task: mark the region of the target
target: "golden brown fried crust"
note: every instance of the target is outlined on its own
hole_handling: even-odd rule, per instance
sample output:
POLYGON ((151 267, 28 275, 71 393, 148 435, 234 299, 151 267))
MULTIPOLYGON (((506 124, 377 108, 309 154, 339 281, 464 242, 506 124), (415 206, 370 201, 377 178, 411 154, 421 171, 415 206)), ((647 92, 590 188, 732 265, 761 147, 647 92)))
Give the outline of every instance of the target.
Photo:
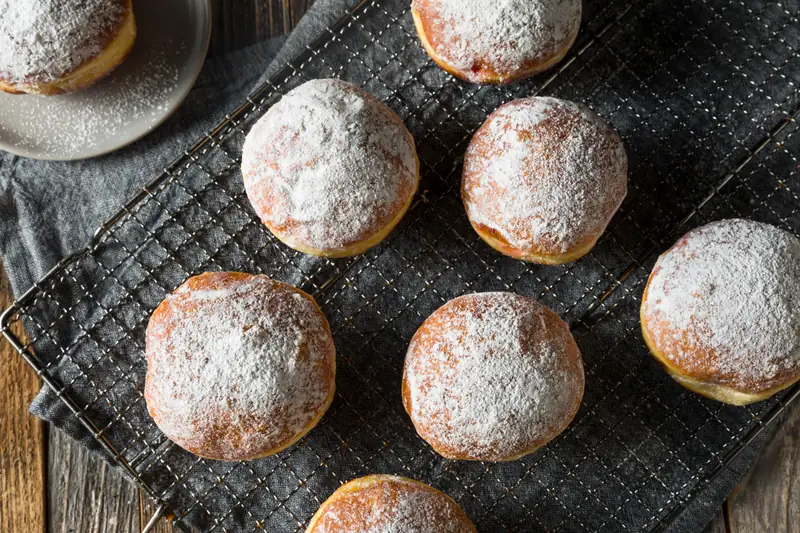
MULTIPOLYGON (((503 456, 496 451, 490 456, 477 458, 461 447, 453 445, 437 437, 425 420, 412 416, 412 400, 406 371, 402 381, 402 399, 404 407, 419 435, 438 453, 447 459, 456 460, 486 460, 502 462, 516 460, 535 451, 564 431, 575 417, 580 407, 583 395, 583 388, 577 390, 572 400, 571 414, 564 425, 551 427, 546 435, 530 444, 527 448, 511 455, 503 456)), ((467 295, 450 301, 426 319, 414 335, 410 344, 416 353, 424 353, 439 349, 451 352, 451 347, 436 347, 443 335, 441 331, 451 327, 453 316, 467 314, 480 315, 486 303, 467 295)), ((527 339, 529 343, 543 343, 551 340, 562 341, 566 349, 562 362, 565 372, 583 374, 583 362, 579 349, 566 324, 556 313, 541 305, 544 323, 541 328, 537 328, 537 333, 547 332, 547 336, 527 339)), ((467 332, 461 331, 451 337, 461 338, 467 332)), ((405 361, 407 370, 409 357, 414 356, 410 352, 405 361)))
POLYGON ((592 250, 602 234, 594 235, 583 239, 571 247, 567 252, 563 252, 552 244, 545 241, 541 244, 532 246, 523 250, 512 245, 496 230, 480 223, 470 220, 471 225, 484 242, 497 251, 512 258, 532 263, 548 265, 559 265, 578 260, 592 250))
POLYGON ((446 46, 434 28, 442 23, 425 8, 430 0, 416 0, 412 6, 412 15, 418 35, 423 46, 431 59, 444 70, 454 76, 466 81, 481 84, 506 84, 538 74, 551 68, 561 61, 575 42, 577 34, 563 47, 550 56, 537 58, 526 61, 517 69, 505 71, 498 71, 486 62, 478 62, 469 70, 458 69, 442 58, 437 52, 442 46, 446 46))
POLYGON ((56 95, 75 91, 89 87, 107 75, 124 62, 133 48, 136 36, 136 27, 135 18, 132 7, 132 0, 109 0, 117 3, 125 7, 126 14, 116 24, 103 29, 99 29, 100 34, 99 40, 103 43, 101 52, 81 65, 77 66, 73 71, 66 73, 59 79, 50 81, 29 81, 23 84, 15 84, 2 77, 4 73, 0 72, 0 91, 12 94, 27 94, 56 95))
MULTIPOLYGON (((361 254, 384 240, 403 218, 411 205, 419 185, 420 161, 414 148, 415 172, 413 183, 402 183, 394 203, 385 209, 385 215, 366 231, 363 239, 352 242, 341 248, 335 249, 325 249, 311 246, 303 240, 296 238, 298 228, 304 224, 294 219, 290 219, 281 224, 274 223, 275 217, 271 214, 280 207, 280 211, 287 212, 286 205, 293 200, 285 191, 278 191, 271 187, 261 186, 248 191, 248 198, 265 225, 279 240, 291 248, 310 255, 334 258, 350 257, 361 254)), ((341 89, 348 92, 357 92, 373 105, 383 108, 390 112, 385 114, 386 118, 401 128, 410 146, 415 147, 414 139, 400 117, 373 95, 355 86, 341 83, 341 89)), ((294 141, 293 147, 297 150, 303 150, 304 140, 299 135, 294 141)), ((268 166, 276 166, 273 158, 263 163, 268 166)), ((273 135, 284 135, 282 131, 276 131, 273 135)))
MULTIPOLYGON (((219 460, 232 460, 228 451, 220 443, 242 440, 249 434, 257 434, 263 432, 256 421, 242 421, 241 417, 225 421, 223 412, 218 422, 212 428, 206 427, 202 428, 202 444, 195 446, 180 443, 181 447, 200 457, 219 460)), ((325 413, 333 400, 335 392, 335 349, 331 339, 328 349, 329 355, 325 360, 330 364, 322 370, 323 379, 327 386, 329 393, 324 405, 298 434, 294 434, 287 430, 272 448, 255 450, 250 454, 235 457, 235 460, 251 460, 275 454, 291 446, 313 429, 325 413)), ((182 287, 188 288, 191 292, 221 290, 236 284, 244 283, 253 278, 252 274, 236 272, 207 272, 188 279, 182 287)), ((181 323, 172 319, 173 304, 166 298, 156 309, 152 315, 148 326, 146 342, 148 347, 165 341, 177 327, 181 327, 181 323)), ((321 316, 329 338, 331 338, 331 331, 328 323, 313 297, 290 285, 275 281, 284 290, 289 290, 313 303, 317 313, 321 316)), ((144 394, 149 413, 156 422, 162 418, 160 407, 150 393, 146 383, 144 394)), ((147 381, 153 380, 155 371, 148 355, 148 366, 147 381)), ((198 308, 199 304, 183 302, 183 311, 188 312, 198 308)))
MULTIPOLYGON (((718 354, 712 348, 704 348, 686 332, 677 331, 665 320, 657 321, 649 319, 647 300, 650 283, 660 270, 657 266, 650 274, 643 296, 640 311, 640 320, 643 338, 651 354, 679 384, 692 391, 705 397, 733 405, 745 405, 764 400, 800 381, 800 376, 787 370, 760 380, 747 380, 741 375, 721 375, 717 369, 718 354), (685 359, 685 365, 679 362, 684 358, 668 356, 674 353, 692 353, 691 361, 685 359), (666 346, 657 345, 654 338, 671 339, 673 344, 666 346), (732 381, 739 383, 735 387, 729 384, 732 381)), ((682 239, 673 248, 685 245, 682 239)))
MULTIPOLYGON (((393 207, 396 212, 394 218, 375 231, 370 237, 350 244, 342 248, 333 250, 315 248, 308 246, 292 237, 290 227, 296 225, 295 220, 279 226, 271 223, 267 220, 263 221, 265 225, 273 234, 279 240, 291 248, 306 254, 322 257, 337 258, 350 257, 362 254, 385 239, 403 218, 414 200, 416 187, 403 191, 402 195, 407 195, 408 197, 404 204, 397 204, 393 207)), ((419 160, 415 154, 417 173, 416 184, 419 180, 419 160)), ((256 202, 263 203, 265 196, 258 196, 256 202)))
MULTIPOLYGON (((590 252, 604 232, 605 226, 595 233, 577 237, 567 250, 563 250, 562 244, 544 235, 535 235, 517 228, 515 237, 530 244, 524 248, 514 246, 497 230, 470 218, 471 225, 482 239, 491 247, 509 257, 539 264, 558 265, 574 261, 590 252)), ((558 152, 564 140, 570 137, 581 117, 562 108, 552 108, 548 117, 537 124, 534 128, 517 131, 518 136, 539 140, 536 147, 539 151, 536 158, 531 158, 531 162, 524 176, 525 181, 534 184, 538 181, 547 181, 547 173, 544 167, 536 164, 558 156, 558 152)), ((463 172, 461 190, 463 203, 468 207, 472 202, 477 188, 499 191, 498 185, 481 177, 482 170, 470 164, 470 160, 475 161, 489 160, 497 149, 492 143, 491 129, 499 111, 524 106, 524 99, 508 102, 492 113, 474 135, 467 150, 463 172)), ((603 195, 604 201, 600 211, 614 213, 626 194, 624 189, 621 196, 610 194, 603 195)), ((610 141, 598 136, 598 146, 608 146, 610 141)), ((513 125, 508 122, 502 130, 510 131, 513 125)), ((608 160, 609 173, 616 162, 608 160)), ((609 127, 610 139, 618 135, 609 127)), ((497 227, 502 225, 500 220, 495 220, 497 227)))
POLYGON ((379 518, 388 509, 397 508, 399 501, 413 493, 427 493, 438 500, 439 508, 429 509, 431 522, 428 531, 456 531, 460 533, 477 533, 474 525, 460 507, 447 495, 425 484, 403 477, 387 475, 370 475, 345 483, 327 499, 313 516, 305 533, 359 533, 372 530, 377 513, 379 518))

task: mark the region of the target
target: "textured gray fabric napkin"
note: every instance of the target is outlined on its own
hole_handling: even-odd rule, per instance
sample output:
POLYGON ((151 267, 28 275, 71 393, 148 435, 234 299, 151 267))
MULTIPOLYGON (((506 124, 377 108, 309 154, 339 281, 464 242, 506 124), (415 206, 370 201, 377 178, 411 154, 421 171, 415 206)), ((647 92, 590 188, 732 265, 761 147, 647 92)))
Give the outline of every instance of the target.
MULTIPOLYGON (((339 18, 348 4, 347 0, 318 0, 288 40, 280 38, 219 58, 208 61, 192 93, 178 112, 151 135, 115 153, 95 159, 68 163, 35 161, 0 152, 0 213, 2 258, 15 294, 19 295, 37 280, 62 257, 84 246, 98 225, 156 173, 241 102, 258 81, 272 75, 287 60, 293 57, 330 24, 339 18)), ((764 437, 746 451, 683 513, 672 531, 699 532, 710 520, 718 507, 751 464, 764 437)), ((97 450, 97 444, 50 390, 44 388, 31 405, 31 412, 53 424, 88 447, 97 450)))

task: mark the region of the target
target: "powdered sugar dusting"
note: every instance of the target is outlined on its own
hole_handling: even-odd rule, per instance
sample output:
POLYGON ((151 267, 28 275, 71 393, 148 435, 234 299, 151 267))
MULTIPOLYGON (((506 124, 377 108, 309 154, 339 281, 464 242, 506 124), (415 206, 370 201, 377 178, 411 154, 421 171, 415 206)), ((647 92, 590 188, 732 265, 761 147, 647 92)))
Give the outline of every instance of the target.
POLYGON ((112 139, 125 135, 125 130, 135 124, 139 127, 143 123, 150 130, 163 120, 168 105, 179 81, 178 58, 185 54, 185 46, 168 39, 161 46, 135 65, 129 62, 100 83, 78 93, 52 96, 18 95, 0 95, 2 99, 13 99, 13 103, 0 105, 0 131, 17 146, 33 150, 45 157, 63 157, 104 146, 112 139))
POLYGON ((495 230, 509 243, 519 249, 542 248, 563 253, 601 234, 619 207, 627 192, 627 158, 621 141, 613 129, 594 113, 582 106, 556 98, 537 97, 513 101, 497 109, 476 133, 466 152, 463 183, 463 195, 468 215, 473 222, 495 230))
POLYGON ((574 39, 578 32, 581 18, 581 0, 414 0, 413 8, 432 21, 432 28, 426 32, 433 43, 437 54, 453 66, 464 71, 489 67, 496 72, 513 72, 522 68, 529 62, 546 60, 554 56, 574 39))
POLYGON ((413 140, 398 117, 378 100, 356 86, 337 80, 312 80, 290 91, 261 118, 248 135, 244 145, 242 169, 248 196, 262 220, 294 240, 317 250, 336 250, 372 236, 393 219, 417 190, 417 166, 413 140))
POLYGON ((549 440, 567 425, 577 410, 584 386, 582 365, 576 347, 568 330, 552 313, 532 299, 509 293, 484 293, 464 296, 450 302, 435 312, 412 341, 406 360, 405 377, 410 395, 410 413, 420 434, 448 456, 448 450, 458 451, 476 459, 499 460, 523 453, 549 440))
POLYGON ((732 386, 745 392, 764 390, 776 386, 786 375, 795 376, 800 372, 800 240, 784 231, 764 223, 739 219, 714 222, 691 231, 659 258, 648 286, 643 311, 650 335, 658 348, 679 367, 703 377, 710 373, 720 384, 732 386), (697 357, 700 352, 709 356, 697 357))
POLYGON ((149 409, 159 427, 171 440, 196 453, 217 458, 234 459, 251 456, 287 444, 302 432, 327 405, 333 386, 333 347, 326 325, 313 303, 288 286, 261 276, 215 273, 192 279, 167 298, 151 320, 147 333, 148 372, 146 388, 149 409))
POLYGON ((126 2, 117 0, 0 0, 0 78, 16 84, 28 81, 51 82, 69 73, 101 52, 109 36, 121 25, 126 13, 126 2))
POLYGON ((337 493, 334 497, 335 501, 325 508, 324 513, 310 533, 475 533, 474 527, 451 499, 429 487, 395 476, 369 476, 374 481, 357 491, 337 493))

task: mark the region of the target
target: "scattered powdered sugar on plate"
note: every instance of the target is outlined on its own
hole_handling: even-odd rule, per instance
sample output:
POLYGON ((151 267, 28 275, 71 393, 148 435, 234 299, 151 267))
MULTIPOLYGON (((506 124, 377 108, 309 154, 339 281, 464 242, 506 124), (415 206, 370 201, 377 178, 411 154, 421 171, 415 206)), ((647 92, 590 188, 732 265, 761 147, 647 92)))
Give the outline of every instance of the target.
POLYGON ((524 67, 527 62, 548 60, 572 41, 578 33, 581 17, 581 0, 414 0, 413 7, 423 18, 430 20, 430 27, 426 29, 426 34, 437 54, 449 64, 460 70, 467 71, 489 67, 496 72, 512 72, 524 67))
POLYGON ((706 376, 710 373, 717 382, 735 387, 745 392, 763 390, 776 386, 783 377, 800 374, 800 240, 787 232, 767 224, 743 219, 731 219, 711 223, 690 231, 658 260, 649 281, 642 310, 651 338, 668 359, 689 373, 706 376))
POLYGON ((470 142, 465 158, 462 191, 466 209, 471 221, 495 230, 510 244, 519 249, 541 248, 564 253, 601 234, 621 204, 627 192, 627 158, 624 147, 616 132, 597 115, 585 107, 568 101, 546 97, 536 97, 512 101, 494 111, 470 142))
POLYGON ((336 250, 373 236, 395 218, 417 190, 417 164, 413 139, 399 118, 375 97, 355 86, 339 80, 322 79, 307 82, 289 92, 260 119, 249 133, 244 144, 242 169, 248 197, 262 220, 283 237, 317 250, 336 250))
POLYGON ((160 429, 172 440, 189 450, 204 456, 233 459, 252 456, 289 443, 302 434, 328 404, 334 385, 333 345, 326 323, 313 302, 286 285, 263 276, 211 272, 189 280, 162 303, 153 315, 147 331, 148 370, 145 393, 150 412, 160 429))
POLYGON ((420 329, 412 341, 407 354, 405 372, 409 403, 406 407, 420 435, 446 456, 456 453, 484 460, 501 460, 525 453, 551 439, 567 425, 578 409, 584 386, 583 370, 577 348, 565 324, 550 311, 534 300, 511 293, 483 293, 463 296, 450 302, 435 312, 420 329))
POLYGON ((126 2, 119 0, 0 0, 0 78, 16 84, 28 81, 49 82, 60 78, 101 53, 107 42, 123 21, 127 10, 126 2))
POLYGON ((369 484, 354 491, 344 490, 336 493, 323 509, 323 513, 309 533, 475 533, 474 527, 469 520, 451 499, 442 493, 419 483, 396 476, 380 475, 356 480, 352 483, 360 484, 365 481, 369 484))
POLYGON ((0 105, 0 131, 13 139, 16 146, 38 151, 40 156, 57 157, 101 146, 124 131, 131 123, 146 122, 151 129, 163 120, 167 103, 178 85, 179 69, 173 55, 183 55, 182 47, 169 40, 165 45, 153 51, 142 64, 133 69, 121 68, 109 77, 87 89, 76 93, 52 96, 20 95, 3 95, 4 105, 0 105))

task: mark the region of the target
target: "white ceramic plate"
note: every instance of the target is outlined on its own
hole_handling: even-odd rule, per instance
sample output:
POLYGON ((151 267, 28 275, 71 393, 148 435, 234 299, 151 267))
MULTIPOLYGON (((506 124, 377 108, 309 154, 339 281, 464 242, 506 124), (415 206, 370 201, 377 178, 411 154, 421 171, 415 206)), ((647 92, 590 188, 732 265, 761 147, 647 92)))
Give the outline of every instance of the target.
POLYGON ((89 158, 113 151, 138 139, 154 129, 173 113, 191 89, 202 67, 209 43, 211 26, 210 0, 133 0, 133 7, 137 25, 137 36, 133 50, 125 62, 108 76, 86 90, 66 95, 52 96, 14 95, 0 92, 0 149, 30 158, 55 160, 71 160, 89 158))

